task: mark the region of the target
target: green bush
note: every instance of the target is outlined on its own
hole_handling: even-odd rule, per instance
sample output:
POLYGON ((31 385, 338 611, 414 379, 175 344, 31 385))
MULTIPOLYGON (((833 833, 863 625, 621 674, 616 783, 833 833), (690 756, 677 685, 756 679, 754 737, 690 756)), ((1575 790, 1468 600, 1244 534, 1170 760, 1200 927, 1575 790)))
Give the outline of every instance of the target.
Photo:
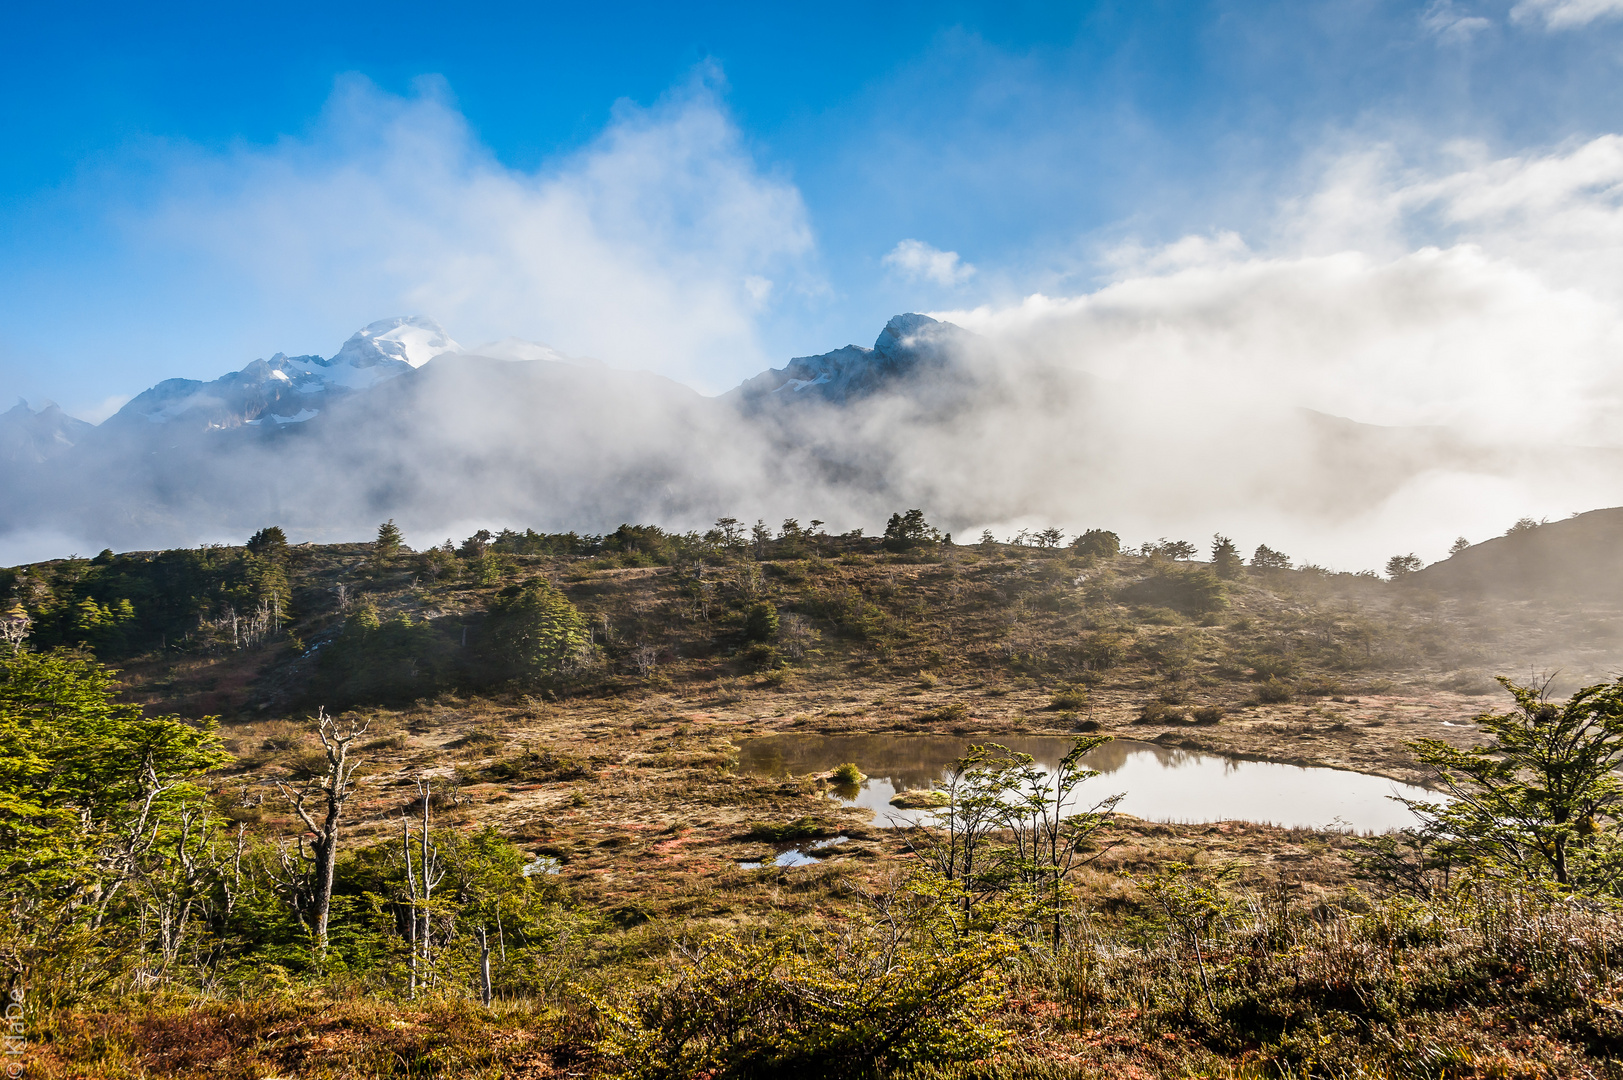
POLYGON ((1245 665, 1251 669, 1258 680, 1279 679, 1289 679, 1295 672, 1298 666, 1292 657, 1277 653, 1258 653, 1246 658, 1245 665))
POLYGON ((707 940, 693 959, 666 973, 656 984, 598 1004, 606 1034, 597 1049, 630 1078, 791 1078, 795 1080, 836 1080, 904 1074, 918 1067, 984 1059, 1009 1038, 989 1020, 997 1003, 997 966, 1012 948, 996 935, 934 949, 923 942, 894 945, 867 937, 845 939, 829 934, 796 941, 751 942, 728 935, 707 940))
POLYGON ((1077 537, 1070 546, 1073 553, 1080 556, 1089 556, 1097 558, 1114 558, 1120 551, 1120 538, 1115 532, 1101 529, 1089 529, 1077 537))
POLYGON ((456 676, 452 642, 427 621, 413 621, 403 613, 381 622, 371 604, 363 604, 349 615, 340 634, 320 650, 317 672, 308 696, 311 700, 342 708, 364 704, 399 703, 433 695, 453 683, 456 676))
POLYGON ((595 774, 588 764, 568 755, 556 754, 550 750, 532 750, 520 755, 494 762, 484 770, 489 779, 507 783, 540 783, 561 782, 594 778, 595 774))
POLYGON ((1052 710, 1079 710, 1087 707, 1089 699, 1086 689, 1077 687, 1059 689, 1052 695, 1048 708, 1052 710))
POLYGON ((866 777, 854 762, 846 762, 835 767, 831 774, 831 778, 834 783, 847 786, 853 786, 861 783, 866 777))
POLYGON ((918 719, 929 722, 937 722, 960 723, 969 718, 970 710, 964 702, 951 702, 922 714, 918 719))
POLYGON ((1290 683, 1275 677, 1270 676, 1259 685, 1257 691, 1257 699, 1261 702, 1267 704, 1282 704, 1291 702, 1295 695, 1294 687, 1290 683))
POLYGON ((747 669, 754 672, 771 673, 783 665, 783 657, 777 648, 766 642, 756 642, 751 644, 740 653, 740 658, 747 669))
POLYGON ((783 824, 762 823, 758 822, 751 825, 744 838, 753 841, 777 843, 830 836, 835 833, 829 826, 815 818, 809 817, 802 817, 783 824))
POLYGON ((520 586, 509 586, 493 608, 480 645, 488 675, 498 679, 513 679, 533 685, 547 685, 567 678, 583 665, 593 646, 584 618, 569 600, 544 580, 537 579, 520 586))
POLYGON ((767 642, 777 637, 780 625, 778 612, 772 604, 762 601, 753 604, 747 609, 744 626, 744 634, 748 640, 756 642, 767 642))
POLYGON ((1157 561, 1148 576, 1121 590, 1121 600, 1149 608, 1166 607, 1185 615, 1202 615, 1223 609, 1227 603, 1223 584, 1209 567, 1157 561))

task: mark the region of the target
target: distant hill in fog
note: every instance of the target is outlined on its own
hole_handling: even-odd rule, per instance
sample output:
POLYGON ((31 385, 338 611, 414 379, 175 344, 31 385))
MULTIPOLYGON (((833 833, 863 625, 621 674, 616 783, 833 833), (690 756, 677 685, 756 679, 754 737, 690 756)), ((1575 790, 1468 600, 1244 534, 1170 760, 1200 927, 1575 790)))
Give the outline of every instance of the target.
POLYGON ((1468 548, 1413 575, 1412 583, 1461 597, 1531 598, 1537 596, 1568 599, 1623 599, 1623 506, 1586 512, 1564 520, 1521 529, 1468 548))

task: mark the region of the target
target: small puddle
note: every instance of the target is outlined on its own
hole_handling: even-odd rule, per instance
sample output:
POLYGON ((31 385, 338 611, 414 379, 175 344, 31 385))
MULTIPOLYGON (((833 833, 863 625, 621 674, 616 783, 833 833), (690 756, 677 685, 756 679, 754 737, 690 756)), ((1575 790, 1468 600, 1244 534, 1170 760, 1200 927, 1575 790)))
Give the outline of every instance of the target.
MULTIPOLYGON (((1392 796, 1438 801, 1438 793, 1381 777, 1336 769, 1244 760, 1116 738, 1087 755, 1086 765, 1102 774, 1080 786, 1077 807, 1088 807, 1111 794, 1125 793, 1118 810, 1147 820, 1186 823, 1243 820, 1291 827, 1336 828, 1378 833, 1416 824, 1414 815, 1392 796)), ((871 809, 876 827, 895 827, 929 820, 930 810, 900 810, 890 802, 900 792, 930 788, 970 742, 958 737, 890 735, 827 736, 790 733, 745 740, 740 743, 739 768, 753 774, 781 776, 825 771, 852 761, 869 777, 859 786, 830 789, 841 804, 871 809)), ((1030 756, 1046 771, 1053 770, 1075 740, 1061 736, 982 736, 978 741, 996 742, 1030 756)))
MULTIPOLYGON (((798 848, 791 848, 779 854, 771 861, 775 867, 789 867, 815 864, 823 861, 798 848)), ((848 842, 849 838, 843 835, 814 842, 805 846, 810 850, 822 850, 848 842)), ((764 863, 759 861, 739 863, 739 867, 745 869, 758 869, 763 867, 764 863)))
POLYGON ((522 876, 527 877, 538 875, 558 875, 561 869, 559 861, 551 856, 541 855, 536 855, 533 861, 522 866, 520 872, 522 876))

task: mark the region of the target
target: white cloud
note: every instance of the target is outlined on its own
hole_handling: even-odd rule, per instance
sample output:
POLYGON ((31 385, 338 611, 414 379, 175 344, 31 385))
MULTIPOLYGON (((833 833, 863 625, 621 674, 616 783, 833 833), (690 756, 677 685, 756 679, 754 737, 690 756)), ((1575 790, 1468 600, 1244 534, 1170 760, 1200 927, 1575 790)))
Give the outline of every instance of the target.
MULTIPOLYGON (((1317 193, 1284 209, 1272 252, 1258 253, 1232 234, 1187 238, 1155 250, 1124 249, 1118 281, 1097 292, 1068 299, 1034 295, 1015 306, 949 313, 945 317, 1113 379, 1199 388, 1213 400, 1274 400, 1379 424, 1448 424, 1521 441, 1563 438, 1592 444, 1623 445, 1623 377, 1614 360, 1623 350, 1623 137, 1607 136, 1548 155, 1476 160, 1437 175, 1403 170, 1389 149, 1368 151, 1334 163, 1317 193)), ((1472 157, 1470 148, 1455 148, 1456 161, 1472 157)))
MULTIPOLYGON (((1108 469, 1080 460, 1075 474, 1117 484, 1119 491, 1088 491, 1088 506, 1148 535, 1195 534, 1202 525, 1293 545, 1348 566, 1376 565, 1383 545, 1441 557, 1450 534, 1491 535, 1515 520, 1616 504, 1623 472, 1623 267, 1623 137, 1608 136, 1548 153, 1495 159, 1470 146, 1449 147, 1443 169, 1416 169, 1382 146, 1334 161, 1313 193, 1284 207, 1271 235, 1188 237, 1159 248, 1125 246, 1112 253, 1117 279, 1095 292, 1073 296, 1032 295, 1019 302, 937 315, 988 335, 1002 346, 1002 369, 1090 374, 1108 413, 1084 422, 1033 400, 1007 422, 981 457, 1015 476, 995 448, 1020 436, 1057 448, 1091 436, 1116 453, 1108 469), (1286 417, 1297 407, 1399 429, 1379 462, 1358 457, 1389 438, 1364 431, 1338 451, 1323 429, 1292 431, 1286 417), (1359 472, 1395 476, 1412 470, 1400 487, 1377 495, 1327 486, 1326 476, 1355 487, 1359 472)), ((1055 473, 1041 470, 1026 513, 1066 519, 1055 473)), ((1049 373, 1041 385, 1065 384, 1049 373)))
POLYGON ((883 265, 894 269, 907 278, 929 281, 944 287, 952 287, 967 281, 975 272, 975 266, 962 262, 957 252, 940 250, 927 243, 914 239, 903 239, 883 258, 883 265))
POLYGON ((1520 22, 1541 21, 1547 30, 1560 30, 1578 28, 1600 19, 1623 15, 1623 0, 1520 0, 1511 10, 1511 18, 1520 22))
POLYGON ((1468 41, 1474 34, 1490 29, 1493 24, 1488 18, 1462 13, 1452 0, 1434 0, 1422 16, 1421 24, 1429 32, 1446 41, 1468 41))
POLYGON ((1405 167, 1390 147, 1378 147, 1343 157, 1328 168, 1319 191, 1288 209, 1278 225, 1279 247, 1293 245, 1305 253, 1323 254, 1351 250, 1391 257, 1427 246, 1472 244, 1531 273, 1548 287, 1578 289, 1612 303, 1623 303, 1623 136, 1608 135, 1546 154, 1491 158, 1478 145, 1462 143, 1445 148, 1454 167, 1427 171, 1405 167))
POLYGON ((151 244, 200 251, 213 262, 248 274, 265 294, 295 310, 322 310, 349 326, 401 311, 428 314, 469 340, 518 336, 719 389, 766 365, 756 326, 763 304, 789 290, 816 291, 813 235, 797 188, 759 169, 712 91, 700 81, 648 109, 621 103, 608 130, 579 151, 529 172, 506 167, 487 153, 437 83, 425 83, 415 97, 399 98, 354 79, 340 85, 313 137, 196 161, 176 172, 164 211, 133 224, 151 244))

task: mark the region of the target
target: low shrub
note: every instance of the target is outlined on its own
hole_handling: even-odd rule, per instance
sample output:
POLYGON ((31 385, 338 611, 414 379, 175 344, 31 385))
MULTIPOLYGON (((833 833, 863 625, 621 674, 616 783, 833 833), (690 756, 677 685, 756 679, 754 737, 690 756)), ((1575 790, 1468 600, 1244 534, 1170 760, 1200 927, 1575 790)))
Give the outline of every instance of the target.
POLYGON ((1298 680, 1295 685, 1295 693, 1300 697, 1333 697, 1342 694, 1344 689, 1338 681, 1332 678, 1319 677, 1308 679, 1298 680))
POLYGON ((832 770, 831 778, 835 783, 848 786, 860 784, 866 778, 855 763, 847 762, 837 766, 832 770))
POLYGON ((801 817, 789 822, 780 824, 753 822, 743 838, 752 841, 776 843, 823 837, 834 835, 835 831, 818 819, 810 817, 801 817))
POLYGON ((595 773, 588 764, 568 755, 557 754, 550 750, 532 751, 517 756, 496 761, 484 769, 485 775, 491 780, 507 783, 552 783, 595 778, 595 773))
POLYGON ((1183 707, 1157 701, 1145 704, 1141 710, 1139 719, 1135 722, 1141 724, 1173 724, 1187 722, 1188 716, 1183 707))
POLYGON ((1081 709, 1086 707, 1088 703, 1088 694, 1085 688, 1079 687, 1072 687, 1058 690, 1052 695, 1048 708, 1057 711, 1072 711, 1081 709))
POLYGON ((1295 690, 1291 684, 1279 678, 1270 676, 1257 687, 1256 697, 1258 701, 1264 704, 1282 704, 1291 702, 1295 696, 1295 690))
POLYGON ((1009 1035, 991 1022, 999 997, 998 966, 1013 949, 1002 937, 980 938, 951 950, 826 934, 792 941, 752 942, 728 935, 707 940, 692 959, 668 972, 653 985, 599 1005, 606 1035, 597 1050, 627 1078, 706 1076, 716 1079, 780 1077, 810 1080, 911 1074, 920 1069, 985 1058, 1006 1044, 1009 1035))
POLYGON ((1260 681, 1271 679, 1287 679, 1295 673, 1297 666, 1294 658, 1278 653, 1258 653, 1247 658, 1245 662, 1254 674, 1255 678, 1260 681))
POLYGON ((476 730, 446 744, 449 749, 461 749, 482 748, 497 745, 504 741, 503 737, 487 731, 476 730))
POLYGON ((921 715, 918 720, 930 722, 940 722, 957 723, 968 719, 969 715, 968 706, 961 702, 951 702, 921 715))
POLYGON ((768 672, 781 666, 783 662, 782 655, 776 647, 765 642, 755 642, 742 651, 739 655, 744 666, 749 670, 755 672, 768 672))
POLYGON ((1155 567, 1148 576, 1124 588, 1120 595, 1123 601, 1151 609, 1164 608, 1185 615, 1197 616, 1221 610, 1228 605, 1223 584, 1208 567, 1178 563, 1165 563, 1155 567))

